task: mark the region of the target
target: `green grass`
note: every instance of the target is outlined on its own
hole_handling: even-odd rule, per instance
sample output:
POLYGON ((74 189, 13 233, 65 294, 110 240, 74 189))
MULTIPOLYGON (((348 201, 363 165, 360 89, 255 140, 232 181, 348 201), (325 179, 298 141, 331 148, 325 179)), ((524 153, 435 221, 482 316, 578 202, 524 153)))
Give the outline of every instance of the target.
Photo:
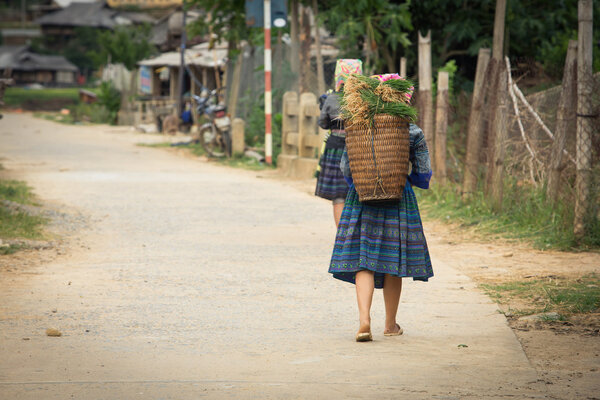
POLYGON ((429 191, 418 191, 419 204, 427 216, 458 224, 471 229, 491 239, 498 238, 525 240, 532 243, 535 247, 543 249, 572 250, 600 250, 600 223, 596 220, 583 240, 578 242, 573 235, 573 205, 562 201, 553 208, 547 203, 544 187, 535 188, 509 177, 504 184, 504 198, 502 210, 497 213, 481 191, 476 192, 467 201, 462 200, 458 185, 450 186, 433 185, 429 191))
MULTIPOLYGON (((551 278, 536 280, 511 282, 499 284, 484 284, 480 285, 491 298, 500 304, 508 305, 510 311, 515 315, 526 315, 544 312, 556 312, 560 315, 559 319, 574 314, 598 312, 600 308, 600 277, 594 273, 574 280, 563 278, 551 278), (516 301, 528 307, 519 309, 511 309, 511 305, 516 301)), ((554 320, 556 318, 548 318, 554 320)))
MULTIPOLYGON (((211 161, 218 163, 222 165, 226 165, 234 168, 238 168, 255 171, 269 169, 270 167, 266 164, 260 162, 254 158, 240 155, 237 155, 230 158, 210 158, 211 161)), ((207 154, 201 144, 197 143, 189 143, 191 144, 177 146, 177 148, 185 149, 197 156, 204 156, 207 154)), ((137 146, 157 148, 168 148, 173 146, 168 142, 160 142, 162 143, 146 144, 141 143, 137 146)))
POLYGON ((0 179, 0 199, 4 200, 8 200, 14 202, 22 204, 26 204, 35 205, 35 199, 32 193, 30 188, 23 182, 14 180, 8 180, 0 179))
POLYGON ((20 250, 28 248, 27 247, 27 246, 19 244, 18 245, 12 244, 6 247, 0 247, 0 255, 8 255, 13 254, 20 250))
MULTIPOLYGON (((45 218, 38 216, 33 216, 23 212, 16 212, 1 204, 0 205, 0 238, 20 238, 40 240, 44 238, 43 227, 46 222, 45 218)), ((29 187, 22 182, 18 181, 0 179, 0 200, 7 200, 22 204, 35 204, 35 198, 29 187)), ((18 250, 18 248, 11 249, 10 247, 3 250, 4 253, 18 250)))
MULTIPOLYGON (((7 106, 12 107, 19 107, 28 100, 32 100, 37 102, 42 101, 50 101, 55 99, 68 100, 72 101, 74 103, 78 102, 79 96, 79 88, 55 88, 33 89, 29 89, 18 87, 10 87, 6 89, 4 100, 7 106)), ((86 89, 89 90, 94 91, 94 89, 86 89)))

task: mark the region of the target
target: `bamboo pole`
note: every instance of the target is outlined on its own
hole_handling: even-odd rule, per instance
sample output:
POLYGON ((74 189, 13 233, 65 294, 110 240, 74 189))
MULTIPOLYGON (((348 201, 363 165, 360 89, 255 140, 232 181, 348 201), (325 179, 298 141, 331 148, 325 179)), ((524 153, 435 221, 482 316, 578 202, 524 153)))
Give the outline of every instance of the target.
POLYGON ((436 114, 435 137, 435 157, 436 175, 440 182, 441 183, 445 183, 447 175, 446 166, 446 146, 447 138, 448 116, 448 102, 449 74, 445 71, 439 71, 438 76, 436 114))
POLYGON ((490 57, 490 49, 482 48, 479 51, 477 65, 471 109, 469 120, 465 166, 463 182, 462 195, 464 199, 475 191, 476 187, 481 146, 483 137, 484 121, 483 108, 487 81, 485 77, 490 57))
POLYGON ((592 0, 579 0, 578 7, 579 31, 578 29, 577 90, 578 97, 577 108, 577 145, 576 164, 577 162, 575 217, 574 222, 574 234, 578 240, 582 239, 586 232, 589 221, 588 215, 590 211, 591 196, 592 166, 592 137, 593 127, 592 123, 593 113, 592 95, 593 85, 592 68, 593 34, 593 13, 592 0))
POLYGON ((498 104, 495 116, 494 126, 495 140, 494 153, 493 151, 492 160, 494 167, 491 183, 490 191, 492 206, 495 211, 499 211, 502 209, 503 193, 504 163, 506 144, 508 135, 507 128, 507 115, 508 107, 507 96, 508 92, 507 71, 506 67, 501 67, 499 75, 498 94, 498 104))
MULTIPOLYGON (((424 38, 419 31, 418 38, 418 77, 419 81, 418 90, 418 103, 420 126, 423 131, 428 147, 432 150, 435 148, 434 143, 433 108, 433 103, 431 90, 432 86, 431 48, 431 29, 424 38)), ((433 161, 435 159, 434 154, 430 154, 433 161)))
POLYGON ((577 80, 577 41, 572 40, 569 42, 563 75, 562 85, 557 112, 557 120, 554 141, 552 145, 551 165, 550 172, 548 176, 547 193, 548 200, 554 205, 558 197, 561 173, 566 166, 565 158, 563 156, 566 139, 576 126, 577 80))

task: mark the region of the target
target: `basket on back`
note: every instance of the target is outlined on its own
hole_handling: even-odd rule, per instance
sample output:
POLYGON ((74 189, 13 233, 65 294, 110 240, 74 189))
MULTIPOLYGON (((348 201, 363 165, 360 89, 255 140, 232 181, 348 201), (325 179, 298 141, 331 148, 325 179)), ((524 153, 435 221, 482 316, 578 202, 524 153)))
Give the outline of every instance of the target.
POLYGON ((346 127, 346 143, 353 181, 361 202, 376 202, 398 200, 402 198, 403 193, 409 168, 409 160, 410 142, 408 121, 400 117, 384 114, 375 114, 371 123, 356 123, 346 127))
POLYGON ((398 200, 402 198, 409 167, 410 138, 409 133, 409 121, 416 119, 416 110, 409 105, 414 88, 411 82, 403 79, 395 73, 370 77, 355 75, 349 76, 345 84, 344 93, 341 103, 346 132, 346 144, 353 181, 361 202, 376 202, 398 200))

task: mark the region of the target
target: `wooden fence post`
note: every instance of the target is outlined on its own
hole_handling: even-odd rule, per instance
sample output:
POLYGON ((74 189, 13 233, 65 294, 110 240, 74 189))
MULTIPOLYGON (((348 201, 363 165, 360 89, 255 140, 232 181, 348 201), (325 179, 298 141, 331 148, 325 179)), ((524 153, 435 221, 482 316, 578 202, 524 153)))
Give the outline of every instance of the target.
POLYGON ((489 114, 486 132, 488 161, 488 166, 486 178, 486 191, 489 195, 489 190, 494 172, 494 165, 493 156, 494 152, 495 122, 495 113, 497 109, 497 105, 499 92, 498 87, 500 83, 499 76, 504 69, 503 53, 503 49, 506 8, 506 0, 497 0, 496 2, 492 54, 492 59, 489 64, 488 69, 488 79, 490 82, 487 93, 487 107, 489 114))
POLYGON ((400 76, 404 78, 406 78, 406 73, 407 75, 406 68, 407 61, 406 57, 401 57, 400 62, 400 76))
MULTIPOLYGON (((231 80, 231 87, 229 88, 228 109, 231 118, 235 118, 237 113, 237 106, 239 94, 241 76, 242 64, 244 62, 243 51, 237 57, 235 64, 233 68, 233 72, 231 80)), ((192 81, 195 84, 194 78, 192 81)), ((194 90, 191 91, 194 93, 194 90)))
POLYGON ((437 91, 436 117, 435 132, 435 151, 434 153, 436 158, 435 162, 437 179, 439 179, 440 183, 445 183, 447 174, 446 167, 446 146, 447 138, 448 116, 448 110, 449 100, 448 102, 449 74, 445 71, 438 72, 437 91))
POLYGON ((577 88, 578 99, 577 104, 577 133, 576 176, 576 195, 574 229, 574 233, 577 239, 581 239, 585 234, 587 225, 590 221, 588 215, 590 211, 592 174, 592 151, 593 115, 592 93, 594 84, 592 73, 593 25, 593 13, 592 0, 579 0, 578 11, 579 27, 578 31, 577 88))
MULTIPOLYGON (((433 115, 433 103, 431 90, 432 86, 431 48, 431 32, 430 29, 424 38, 419 31, 418 38, 418 105, 420 126, 424 133, 426 141, 431 153, 435 153, 434 138, 433 115)), ((434 154, 431 154, 431 159, 435 160, 434 154)), ((435 164, 434 169, 435 172, 435 164)))
POLYGON ((500 67, 498 90, 498 105, 495 114, 494 128, 495 144, 491 162, 494 164, 493 173, 489 190, 491 196, 492 206, 495 211, 500 211, 502 207, 503 192, 504 163, 506 144, 508 135, 507 128, 507 117, 508 103, 507 99, 508 93, 508 80, 507 73, 509 73, 506 67, 500 67))
POLYGON ((463 179, 462 196, 464 201, 472 193, 476 190, 479 166, 480 152, 482 144, 484 124, 484 117, 483 108, 485 97, 486 81, 485 77, 490 57, 490 49, 482 48, 479 51, 477 65, 468 129, 466 154, 464 175, 463 179))
POLYGON ((240 118, 234 118, 232 124, 232 145, 231 154, 234 156, 239 155, 243 155, 245 150, 245 121, 240 118))
POLYGON ((564 68, 561 93, 557 110, 557 120, 554 141, 552 145, 551 162, 551 168, 549 172, 547 188, 547 198, 553 205, 557 201, 560 184, 561 173, 566 166, 566 160, 563 153, 567 137, 573 137, 568 132, 573 132, 576 125, 577 82, 577 41, 571 40, 569 44, 564 68))

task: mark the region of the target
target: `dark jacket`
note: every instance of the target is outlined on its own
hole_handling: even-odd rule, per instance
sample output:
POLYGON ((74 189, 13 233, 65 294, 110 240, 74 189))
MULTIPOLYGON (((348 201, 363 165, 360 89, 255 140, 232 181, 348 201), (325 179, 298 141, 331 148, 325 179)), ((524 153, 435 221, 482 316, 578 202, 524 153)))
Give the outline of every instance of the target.
POLYGON ((342 95, 339 93, 333 93, 328 95, 323 105, 318 121, 318 125, 322 128, 328 130, 343 130, 344 126, 343 121, 339 118, 340 114, 340 104, 339 97, 342 95))

